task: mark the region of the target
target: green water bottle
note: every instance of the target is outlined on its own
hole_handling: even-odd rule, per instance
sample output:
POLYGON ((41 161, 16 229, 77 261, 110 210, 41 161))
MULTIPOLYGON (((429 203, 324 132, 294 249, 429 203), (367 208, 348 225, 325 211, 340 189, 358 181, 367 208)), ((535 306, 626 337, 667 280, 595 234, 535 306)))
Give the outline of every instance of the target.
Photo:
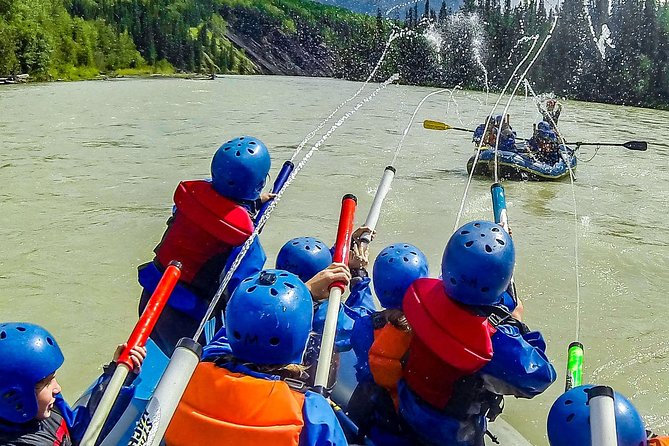
POLYGON ((567 391, 574 387, 582 385, 583 363, 584 350, 583 345, 579 342, 573 342, 569 345, 568 352, 567 372, 565 390, 567 391))

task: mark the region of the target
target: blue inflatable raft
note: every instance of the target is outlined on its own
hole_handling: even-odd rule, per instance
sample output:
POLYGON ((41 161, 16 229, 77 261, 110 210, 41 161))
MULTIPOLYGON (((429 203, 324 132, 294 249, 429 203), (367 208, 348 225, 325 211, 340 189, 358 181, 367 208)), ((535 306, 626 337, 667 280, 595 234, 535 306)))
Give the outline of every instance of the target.
MULTIPOLYGON (((576 169, 577 161, 572 149, 560 145, 561 159, 554 164, 549 164, 536 159, 528 149, 523 145, 509 151, 501 150, 497 151, 498 174, 500 178, 515 180, 550 181, 563 179, 569 176, 569 169, 576 169)), ((474 169, 474 174, 494 178, 495 151, 491 148, 481 150, 479 157, 474 167, 475 154, 468 160, 467 167, 468 174, 474 169)))

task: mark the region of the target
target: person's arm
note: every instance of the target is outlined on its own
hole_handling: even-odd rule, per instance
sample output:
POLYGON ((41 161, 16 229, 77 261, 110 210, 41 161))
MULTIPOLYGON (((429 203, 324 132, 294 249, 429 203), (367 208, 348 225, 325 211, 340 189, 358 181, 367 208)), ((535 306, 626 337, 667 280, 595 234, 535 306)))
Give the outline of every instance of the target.
POLYGON ((299 446, 344 446, 348 445, 346 438, 341 426, 327 400, 320 395, 310 391, 306 391, 303 410, 304 425, 300 434, 299 446))
POLYGON ((374 313, 378 310, 374 301, 371 289, 371 279, 368 277, 364 277, 359 280, 351 288, 350 294, 344 304, 344 310, 346 314, 355 319, 374 313))
MULTIPOLYGON (((258 237, 256 237, 251 245, 245 256, 231 278, 226 290, 230 297, 241 281, 261 271, 267 258, 264 250, 261 245, 258 237)), ((231 250, 224 269, 221 275, 221 282, 231 267, 234 261, 241 250, 242 246, 238 246, 231 250)))
MULTIPOLYGON (((360 229, 367 229, 365 228, 361 228, 355 232, 354 235, 358 234, 358 238, 353 238, 352 245, 349 254, 348 266, 351 273, 351 281, 350 285, 351 289, 357 285, 362 279, 370 277, 367 271, 367 267, 369 263, 369 257, 368 244, 360 242, 359 238, 362 232, 359 233, 360 229)), ((372 236, 373 237, 375 233, 373 231, 372 236)))
MULTIPOLYGON (((96 410, 101 399, 117 366, 117 360, 126 345, 122 344, 117 347, 112 361, 103 368, 104 372, 93 384, 90 389, 90 395, 86 403, 72 409, 59 393, 56 398, 56 406, 66 422, 73 442, 77 444, 83 436, 90 423, 92 415, 96 410)), ((134 396, 134 381, 146 356, 146 347, 132 347, 130 357, 135 367, 128 376, 116 399, 114 405, 100 434, 100 438, 104 438, 121 416, 134 396)))
POLYGON ((357 361, 355 366, 356 374, 356 378, 359 383, 373 381, 369 365, 369 352, 374 341, 374 325, 372 315, 366 315, 356 320, 353 327, 350 341, 352 349, 356 355, 357 361))
POLYGON ((475 144, 479 144, 480 143, 483 136, 484 124, 480 124, 474 131, 473 135, 472 140, 475 144))
POLYGON ((319 302, 328 299, 330 285, 335 282, 343 282, 347 287, 350 282, 351 275, 347 265, 340 263, 333 263, 327 268, 321 271, 305 283, 311 294, 314 302, 319 302))
MULTIPOLYGON (((354 319, 347 315, 342 304, 337 319, 337 325, 335 339, 335 350, 339 352, 349 351, 351 348, 350 342, 352 329, 354 324, 354 319)), ((326 300, 316 306, 313 319, 313 330, 317 335, 322 335, 326 319, 329 301, 326 300)))
POLYGON ((480 372, 489 390, 499 394, 514 395, 518 397, 531 398, 543 392, 555 381, 557 376, 554 368, 545 354, 546 346, 541 333, 532 330, 522 334, 518 326, 503 324, 498 326, 496 333, 492 336, 493 352, 492 360, 482 368, 480 372))
POLYGON ((232 353, 232 351, 228 341, 225 327, 222 327, 212 338, 212 339, 208 344, 203 347, 202 361, 212 360, 218 357, 232 353))

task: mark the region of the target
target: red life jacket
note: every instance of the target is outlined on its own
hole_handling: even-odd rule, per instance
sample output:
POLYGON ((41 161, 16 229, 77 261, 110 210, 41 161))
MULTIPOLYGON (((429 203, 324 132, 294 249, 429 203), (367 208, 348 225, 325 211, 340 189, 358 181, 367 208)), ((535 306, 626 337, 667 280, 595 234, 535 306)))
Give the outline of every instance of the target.
POLYGON ((669 446, 669 437, 665 436, 661 436, 663 437, 655 437, 648 440, 648 446, 669 446))
POLYGON ((390 323, 386 323, 386 325, 381 328, 374 330, 374 341, 369 351, 368 360, 370 371, 376 384, 386 389, 389 393, 397 410, 398 406, 397 388, 398 383, 402 376, 402 365, 401 361, 408 349, 412 338, 412 331, 402 331, 390 323))
POLYGON ((403 372, 403 377, 411 389, 426 402, 438 409, 444 409, 452 395, 456 382, 464 377, 475 373, 492 359, 493 352, 491 336, 496 331, 485 316, 476 316, 464 306, 446 296, 441 279, 417 279, 410 287, 404 297, 403 308, 405 315, 413 330, 414 334, 410 345, 408 359, 403 372))
MULTIPOLYGON (((213 188, 210 182, 202 180, 181 182, 176 189, 174 196, 176 211, 161 242, 156 249, 156 259, 165 268, 173 259, 182 262, 181 281, 189 285, 207 261, 216 256, 227 255, 231 249, 244 243, 254 230, 254 225, 246 209, 235 202, 218 194, 213 188)), ((222 259, 223 265, 226 259, 222 259)))
POLYGON ((302 408, 304 404, 305 395, 290 388, 286 382, 278 380, 269 380, 231 372, 210 362, 201 362, 197 367, 189 383, 165 434, 166 446, 188 446, 192 445, 215 446, 298 446, 300 433, 304 425, 302 408))

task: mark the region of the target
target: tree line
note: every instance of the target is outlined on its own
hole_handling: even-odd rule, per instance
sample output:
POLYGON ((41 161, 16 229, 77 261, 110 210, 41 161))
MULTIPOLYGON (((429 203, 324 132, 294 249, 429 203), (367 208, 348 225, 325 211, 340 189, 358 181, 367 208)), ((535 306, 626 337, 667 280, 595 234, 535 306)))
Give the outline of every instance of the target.
POLYGON ((542 41, 558 16, 557 25, 548 44, 528 76, 535 89, 584 100, 669 108, 669 4, 651 0, 610 0, 591 1, 586 11, 582 0, 564 0, 559 7, 548 9, 543 0, 525 0, 514 6, 509 0, 466 0, 458 10, 451 10, 447 4, 416 3, 404 11, 396 10, 392 17, 363 15, 306 0, 0 0, 0 76, 27 72, 36 79, 76 79, 129 70, 140 72, 170 71, 249 74, 263 72, 332 76, 358 80, 366 78, 378 61, 392 32, 403 32, 403 36, 393 41, 375 80, 385 79, 397 71, 404 83, 482 89, 486 79, 492 91, 501 89, 532 43, 531 35, 542 41), (612 31, 607 41, 606 28, 612 31))

